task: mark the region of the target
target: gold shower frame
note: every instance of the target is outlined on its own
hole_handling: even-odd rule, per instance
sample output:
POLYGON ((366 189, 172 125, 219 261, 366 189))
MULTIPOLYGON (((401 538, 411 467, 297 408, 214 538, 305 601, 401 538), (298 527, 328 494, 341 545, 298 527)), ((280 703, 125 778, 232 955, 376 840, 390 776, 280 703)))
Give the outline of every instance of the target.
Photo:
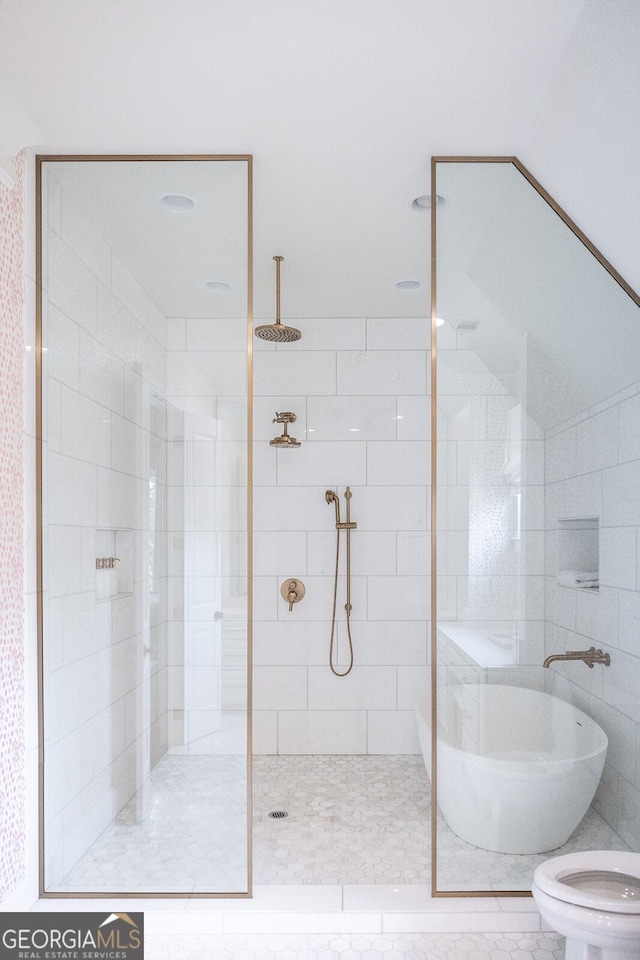
POLYGON ((41 899, 144 899, 247 899, 252 897, 253 876, 252 837, 252 684, 253 564, 252 534, 253 528, 253 191, 253 154, 247 154, 130 154, 58 154, 46 155, 36 155, 36 300, 35 355, 36 447, 35 462, 36 500, 36 583, 38 722, 38 847, 39 895, 41 899), (247 695, 246 721, 247 725, 246 754, 247 812, 247 891, 230 893, 202 892, 169 893, 149 892, 51 892, 44 889, 45 848, 44 793, 43 625, 44 621, 43 570, 43 383, 42 354, 43 290, 42 259, 43 249, 42 168, 43 163, 71 162, 154 162, 159 161, 240 161, 246 163, 247 235, 246 259, 247 267, 246 303, 247 307, 246 339, 247 343, 246 370, 247 398, 247 506, 246 510, 247 538, 247 695))
MULTIPOLYGON (((36 460, 37 632, 38 643, 39 839, 40 896, 44 898, 67 899, 145 898, 149 893, 131 892, 49 893, 44 890, 44 828, 43 805, 44 720, 42 707, 43 677, 42 661, 43 645, 43 526, 42 503, 43 477, 42 448, 42 202, 41 166, 43 162, 150 161, 190 160, 247 161, 248 217, 247 263, 247 526, 248 533, 247 568, 248 585, 247 768, 248 801, 247 812, 248 889, 246 893, 152 893, 153 899, 244 899, 252 896, 251 800, 252 736, 251 726, 252 580, 253 553, 250 533, 253 522, 252 491, 253 458, 252 453, 252 416, 253 376, 252 372, 253 270, 252 155, 65 155, 40 155, 36 157, 36 245, 37 263, 36 340, 36 460)), ((530 892, 508 890, 438 891, 437 886, 437 836, 435 812, 437 808, 436 700, 437 574, 437 446, 437 356, 436 331, 437 299, 436 276, 437 250, 436 207, 433 203, 431 210, 431 480, 431 623, 432 767, 431 774, 432 794, 431 837, 432 886, 431 893, 434 898, 469 897, 530 897, 530 892)), ((585 235, 516 157, 491 157, 439 156, 431 158, 431 195, 436 196, 436 172, 438 163, 511 163, 519 171, 639 307, 640 298, 585 235)))
MULTIPOLYGON (((430 596, 431 610, 431 666, 430 670, 431 706, 431 896, 435 898, 520 897, 532 897, 529 891, 502 890, 442 891, 437 889, 437 710, 437 630, 438 618, 437 595, 437 364, 437 330, 436 326, 437 308, 437 203, 432 201, 430 229, 431 251, 431 288, 430 295, 431 317, 431 394, 430 418, 431 428, 431 537, 430 552, 431 592, 430 596)), ((514 156, 431 156, 430 194, 432 199, 437 196, 437 163, 505 163, 514 166, 635 303, 640 307, 640 297, 522 163, 514 156)))

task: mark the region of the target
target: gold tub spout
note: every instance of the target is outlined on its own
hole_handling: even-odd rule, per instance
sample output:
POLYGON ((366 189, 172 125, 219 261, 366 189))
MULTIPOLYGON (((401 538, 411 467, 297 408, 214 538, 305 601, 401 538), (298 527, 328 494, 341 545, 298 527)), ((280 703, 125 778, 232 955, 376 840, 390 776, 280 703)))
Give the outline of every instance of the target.
POLYGON ((552 662, 557 661, 582 660, 589 668, 593 668, 594 663, 601 663, 606 666, 610 666, 610 657, 609 653, 603 653, 603 650, 592 647, 584 651, 567 651, 563 654, 558 654, 552 655, 546 658, 543 663, 543 667, 548 668, 552 662))

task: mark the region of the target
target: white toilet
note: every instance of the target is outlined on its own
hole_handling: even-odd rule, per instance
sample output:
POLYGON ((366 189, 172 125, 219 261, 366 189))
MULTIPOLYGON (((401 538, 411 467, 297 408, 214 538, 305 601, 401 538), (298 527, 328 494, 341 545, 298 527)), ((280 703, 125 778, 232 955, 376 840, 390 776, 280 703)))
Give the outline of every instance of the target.
POLYGON ((532 893, 542 917, 551 928, 567 937, 565 960, 640 960, 640 854, 620 851, 586 851, 559 856, 546 861, 536 868, 533 880, 532 893))

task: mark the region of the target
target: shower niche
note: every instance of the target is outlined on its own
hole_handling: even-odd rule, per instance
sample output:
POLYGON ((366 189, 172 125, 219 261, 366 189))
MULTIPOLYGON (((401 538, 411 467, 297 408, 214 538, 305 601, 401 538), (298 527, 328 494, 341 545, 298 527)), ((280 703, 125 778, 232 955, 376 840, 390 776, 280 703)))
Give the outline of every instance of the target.
POLYGON ((42 347, 37 370, 42 430, 38 447, 40 611, 41 896, 249 896, 249 754, 248 653, 250 641, 249 400, 251 157, 38 156, 38 341, 42 347), (234 697, 223 699, 223 622, 234 629, 234 697), (217 284, 211 282, 211 263, 220 271, 217 284))
POLYGON ((560 586, 576 589, 599 590, 599 517, 569 517, 558 519, 557 544, 557 581, 560 586))
POLYGON ((114 599, 133 595, 133 530, 102 529, 96 531, 96 547, 95 551, 96 559, 96 600, 114 599))

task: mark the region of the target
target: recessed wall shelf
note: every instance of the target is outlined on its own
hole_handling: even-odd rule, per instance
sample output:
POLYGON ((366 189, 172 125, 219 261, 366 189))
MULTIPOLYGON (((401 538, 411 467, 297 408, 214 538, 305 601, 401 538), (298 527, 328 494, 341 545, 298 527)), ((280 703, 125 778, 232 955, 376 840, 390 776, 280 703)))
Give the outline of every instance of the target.
POLYGON ((557 560, 556 573, 559 585, 572 589, 586 589, 590 592, 598 592, 599 566, 599 517, 566 517, 558 519, 557 550, 557 560), (580 586, 579 582, 571 583, 572 579, 589 583, 588 587, 580 586), (591 575, 588 580, 581 579, 586 573, 591 575), (576 574, 575 578, 568 576, 568 574, 576 574))
POLYGON ((106 586, 98 579, 106 575, 107 581, 112 573, 110 569, 96 569, 96 600, 112 600, 122 596, 130 596, 133 592, 133 531, 129 529, 96 529, 96 560, 106 558, 116 559, 113 569, 114 571, 112 584, 106 586))

